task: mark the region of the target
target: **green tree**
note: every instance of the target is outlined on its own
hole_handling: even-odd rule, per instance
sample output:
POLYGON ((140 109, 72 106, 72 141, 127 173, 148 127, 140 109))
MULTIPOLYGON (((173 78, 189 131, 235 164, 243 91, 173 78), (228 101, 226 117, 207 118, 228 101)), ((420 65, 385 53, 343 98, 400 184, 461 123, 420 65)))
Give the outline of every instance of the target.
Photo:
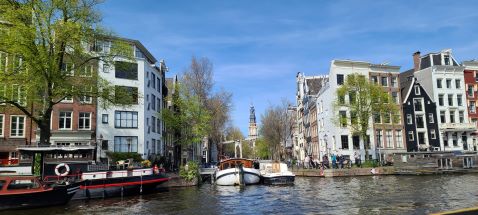
MULTIPOLYGON (((122 55, 127 61, 133 54, 132 46, 126 42, 119 40, 112 40, 106 51, 98 49, 100 42, 112 38, 110 34, 103 30, 100 26, 100 13, 94 9, 100 0, 2 0, 0 4, 0 83, 0 103, 10 104, 6 108, 16 108, 32 119, 40 129, 40 144, 50 145, 51 129, 51 116, 54 106, 66 98, 80 98, 91 97, 94 102, 98 98, 102 98, 104 105, 115 102, 109 92, 114 92, 114 87, 109 82, 100 78, 96 73, 99 61, 111 61, 117 56, 122 55)), ((122 93, 118 92, 116 98, 121 98, 122 93)))
POLYGON ((200 142, 204 136, 206 136, 210 129, 209 126, 210 115, 207 109, 202 106, 197 96, 191 95, 179 84, 175 84, 175 91, 171 99, 173 107, 172 109, 162 109, 161 116, 165 123, 167 133, 174 134, 175 138, 175 142, 185 146, 189 146, 194 143, 200 142))
MULTIPOLYGON (((261 114, 261 120, 260 133, 262 137, 266 144, 269 148, 270 153, 269 154, 271 159, 276 160, 280 160, 284 157, 283 150, 285 146, 285 142, 287 137, 287 109, 291 103, 284 99, 281 105, 269 106, 266 110, 264 114, 261 114)), ((256 146, 257 148, 257 141, 256 146)))
POLYGON ((270 145, 263 139, 262 138, 258 138, 256 141, 255 152, 256 156, 261 159, 270 159, 272 154, 270 149, 270 145))
POLYGON ((353 135, 359 136, 364 143, 366 154, 366 159, 368 159, 368 151, 370 148, 367 132, 371 125, 370 124, 373 115, 375 120, 378 116, 387 121, 387 120, 393 123, 399 123, 399 109, 397 105, 393 100, 389 93, 385 91, 382 87, 377 84, 370 82, 366 76, 355 73, 354 74, 348 75, 343 85, 336 90, 337 98, 334 104, 334 122, 335 120, 340 127, 349 127, 353 135), (339 114, 340 110, 348 112, 350 117, 339 114))

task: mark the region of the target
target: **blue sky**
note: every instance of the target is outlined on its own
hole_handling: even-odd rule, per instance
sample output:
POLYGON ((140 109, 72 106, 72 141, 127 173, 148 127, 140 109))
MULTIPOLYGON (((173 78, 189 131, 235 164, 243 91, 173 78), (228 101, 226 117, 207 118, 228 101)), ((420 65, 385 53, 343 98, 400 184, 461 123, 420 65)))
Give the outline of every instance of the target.
POLYGON ((232 113, 233 124, 237 126, 247 135, 249 108, 251 102, 255 105, 257 119, 270 104, 279 104, 283 98, 295 102, 295 76, 299 71, 309 75, 327 74, 332 59, 350 59, 381 63, 385 62, 402 67, 401 72, 412 67, 412 54, 418 50, 423 53, 439 51, 448 48, 453 49, 454 56, 460 62, 464 60, 478 59, 478 1, 393 1, 389 0, 377 1, 330 1, 240 0, 163 1, 157 0, 110 0, 100 6, 103 16, 103 25, 121 36, 139 40, 150 50, 157 59, 164 59, 170 69, 168 77, 181 72, 187 67, 192 56, 207 57, 214 63, 215 81, 216 87, 232 92, 234 109, 232 113))

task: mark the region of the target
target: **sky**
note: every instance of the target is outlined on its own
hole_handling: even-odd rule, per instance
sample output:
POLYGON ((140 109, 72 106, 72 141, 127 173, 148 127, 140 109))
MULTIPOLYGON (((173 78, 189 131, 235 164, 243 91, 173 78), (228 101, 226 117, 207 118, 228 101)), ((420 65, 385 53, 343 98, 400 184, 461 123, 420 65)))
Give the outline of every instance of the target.
POLYGON ((272 0, 203 0, 199 1, 171 0, 108 0, 98 7, 103 16, 102 25, 120 36, 141 41, 150 52, 158 59, 164 59, 169 69, 166 77, 171 77, 184 71, 188 66, 192 56, 209 58, 214 63, 214 75, 215 89, 222 88, 233 93, 233 110, 231 114, 232 124, 240 128, 244 135, 248 135, 249 107, 251 103, 255 106, 258 122, 268 106, 280 104, 284 98, 295 104, 296 74, 301 72, 308 76, 328 74, 330 63, 333 59, 349 59, 400 66, 403 72, 413 67, 412 54, 418 50, 423 54, 451 48, 455 58, 459 62, 478 58, 478 1, 448 1, 408 0, 396 1, 388 0, 332 1, 304 0, 300 1, 272 0))

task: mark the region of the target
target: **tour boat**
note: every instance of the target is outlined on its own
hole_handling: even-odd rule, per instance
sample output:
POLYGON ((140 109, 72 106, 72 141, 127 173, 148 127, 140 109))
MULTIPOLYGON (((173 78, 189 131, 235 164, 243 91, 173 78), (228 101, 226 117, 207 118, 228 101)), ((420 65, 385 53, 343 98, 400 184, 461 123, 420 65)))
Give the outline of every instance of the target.
POLYGON ((0 176, 0 210, 31 208, 67 204, 70 200, 80 188, 80 183, 71 183, 69 182, 48 184, 41 181, 36 177, 31 176, 0 176))
POLYGON ((260 161, 260 170, 263 181, 264 184, 271 185, 290 185, 294 184, 295 176, 293 173, 288 170, 287 165, 287 164, 279 162, 264 161, 260 161))
POLYGON ((220 162, 218 169, 215 174, 215 178, 216 184, 228 186, 229 185, 245 185, 256 184, 260 182, 260 174, 259 170, 254 168, 253 161, 251 160, 239 158, 234 158, 232 159, 228 159, 220 162))

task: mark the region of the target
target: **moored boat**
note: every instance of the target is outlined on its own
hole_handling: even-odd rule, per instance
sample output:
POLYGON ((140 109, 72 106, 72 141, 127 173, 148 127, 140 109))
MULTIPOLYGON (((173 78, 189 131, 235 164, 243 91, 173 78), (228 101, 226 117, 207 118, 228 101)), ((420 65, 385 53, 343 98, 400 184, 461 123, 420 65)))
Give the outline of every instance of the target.
POLYGON ((0 176, 0 210, 31 208, 51 206, 56 205, 62 205, 68 203, 80 187, 80 183, 69 182, 48 184, 41 181, 36 177, 32 176, 17 176, 14 175, 10 176, 0 176))
POLYGON ((295 175, 291 172, 288 169, 287 164, 279 162, 266 161, 262 161, 261 163, 260 161, 260 170, 262 178, 264 184, 271 185, 293 185, 295 180, 295 175))
POLYGON ((248 159, 236 158, 229 159, 219 162, 218 169, 215 174, 215 178, 216 184, 221 185, 227 186, 238 185, 245 185, 256 184, 260 182, 260 174, 259 170, 254 168, 253 161, 248 159))

